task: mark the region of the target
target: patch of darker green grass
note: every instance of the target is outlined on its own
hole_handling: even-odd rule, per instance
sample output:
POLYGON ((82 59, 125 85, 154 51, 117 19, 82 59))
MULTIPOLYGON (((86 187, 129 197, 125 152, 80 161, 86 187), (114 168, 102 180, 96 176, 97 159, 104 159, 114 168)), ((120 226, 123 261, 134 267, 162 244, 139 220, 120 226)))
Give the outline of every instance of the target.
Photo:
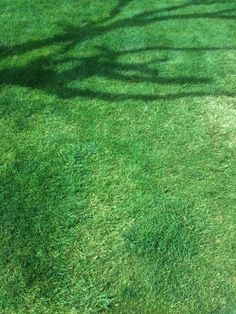
POLYGON ((13 160, 1 164, 1 206, 0 217, 1 221, 0 230, 1 236, 0 240, 1 246, 0 259, 2 267, 1 274, 2 278, 0 304, 2 310, 17 309, 21 306, 25 307, 31 290, 31 298, 37 297, 46 303, 51 299, 56 304, 66 300, 69 289, 69 277, 72 267, 69 259, 70 251, 77 236, 73 229, 78 223, 85 205, 82 201, 82 197, 86 174, 82 167, 83 161, 89 154, 80 143, 73 145, 69 143, 68 135, 63 137, 54 135, 53 141, 48 142, 45 138, 35 137, 35 144, 31 140, 27 143, 18 140, 12 143, 15 147, 13 160))
POLYGON ((139 212, 132 227, 124 233, 126 244, 130 252, 137 255, 143 261, 147 270, 147 278, 155 291, 158 300, 162 300, 163 304, 171 304, 175 306, 181 302, 187 313, 209 313, 213 311, 225 311, 224 303, 220 303, 220 299, 224 296, 227 300, 227 305, 232 302, 233 296, 228 294, 231 289, 229 284, 223 280, 217 282, 217 284, 213 284, 214 268, 214 264, 208 261, 209 256, 208 247, 209 241, 215 241, 215 237, 212 228, 208 213, 204 210, 193 205, 184 202, 176 198, 169 198, 166 196, 158 201, 156 206, 139 212), (202 290, 208 290, 208 300, 202 290), (210 295, 215 299, 215 303, 210 299, 210 295))

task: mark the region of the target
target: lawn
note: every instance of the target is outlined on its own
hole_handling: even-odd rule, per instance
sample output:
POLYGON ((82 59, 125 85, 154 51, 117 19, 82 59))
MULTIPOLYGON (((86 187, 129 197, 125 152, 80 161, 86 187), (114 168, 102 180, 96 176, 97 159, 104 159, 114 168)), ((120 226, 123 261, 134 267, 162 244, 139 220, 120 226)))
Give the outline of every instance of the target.
POLYGON ((88 314, 93 313, 156 314, 236 314, 236 41, 236 0, 66 0, 0 0, 0 127, 1 133, 0 160, 0 314, 43 313, 88 314))

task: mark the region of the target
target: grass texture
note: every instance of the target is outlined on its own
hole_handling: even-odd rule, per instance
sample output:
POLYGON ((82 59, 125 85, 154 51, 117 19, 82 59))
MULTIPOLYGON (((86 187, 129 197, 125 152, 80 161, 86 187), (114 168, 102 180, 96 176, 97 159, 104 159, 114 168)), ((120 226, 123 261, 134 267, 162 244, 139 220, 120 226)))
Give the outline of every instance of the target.
POLYGON ((0 163, 0 313, 8 314, 33 313, 80 313, 211 314, 236 314, 236 194, 235 190, 236 162, 236 4, 234 0, 112 0, 108 1, 94 0, 37 0, 0 0, 0 128, 1 132, 0 163))

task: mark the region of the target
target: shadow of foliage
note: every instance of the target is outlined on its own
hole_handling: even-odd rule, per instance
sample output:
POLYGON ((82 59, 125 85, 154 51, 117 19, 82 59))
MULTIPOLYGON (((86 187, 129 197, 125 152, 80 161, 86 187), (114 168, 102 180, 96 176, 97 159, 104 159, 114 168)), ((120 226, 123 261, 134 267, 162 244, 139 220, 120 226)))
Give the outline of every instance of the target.
MULTIPOLYGON (((100 77, 117 81, 133 84, 142 82, 158 84, 181 85, 189 84, 193 86, 200 84, 208 85, 212 83, 212 79, 208 77, 187 76, 169 77, 164 77, 159 75, 158 71, 150 68, 150 63, 146 62, 141 63, 120 63, 118 59, 121 56, 135 54, 150 51, 179 51, 192 52, 229 50, 236 49, 232 47, 180 47, 166 46, 146 47, 129 50, 119 51, 115 51, 105 46, 97 47, 99 52, 90 57, 72 58, 66 56, 66 52, 85 41, 88 41, 95 37, 118 29, 130 27, 140 27, 154 23, 168 20, 179 19, 227 19, 232 20, 236 19, 235 9, 231 9, 219 10, 215 12, 191 13, 178 13, 178 10, 194 6, 209 6, 216 3, 216 1, 211 0, 207 1, 197 0, 189 1, 182 4, 175 5, 160 9, 142 12, 126 18, 115 19, 123 9, 133 1, 124 0, 120 0, 116 6, 112 9, 109 15, 106 19, 85 23, 87 24, 81 26, 67 25, 64 29, 62 33, 38 41, 33 40, 20 44, 9 47, 3 46, 0 47, 0 56, 5 57, 23 54, 33 50, 48 47, 60 46, 60 50, 45 57, 40 57, 23 66, 13 67, 9 67, 0 71, 0 85, 21 86, 45 91, 46 93, 53 94, 64 99, 74 97, 96 98, 108 101, 116 101, 128 99, 138 100, 153 101, 159 99, 176 99, 184 97, 208 95, 216 96, 219 95, 234 96, 233 93, 221 91, 215 94, 206 88, 205 92, 193 91, 191 92, 161 95, 137 94, 125 94, 113 93, 68 87, 68 83, 74 80, 82 81, 88 78, 95 77, 100 77), (72 62, 75 64, 71 69, 58 72, 55 65, 72 62)), ((156 59, 152 63, 168 62, 168 60, 156 59)), ((217 2, 223 4, 228 3, 232 3, 232 1, 223 0, 217 2)))

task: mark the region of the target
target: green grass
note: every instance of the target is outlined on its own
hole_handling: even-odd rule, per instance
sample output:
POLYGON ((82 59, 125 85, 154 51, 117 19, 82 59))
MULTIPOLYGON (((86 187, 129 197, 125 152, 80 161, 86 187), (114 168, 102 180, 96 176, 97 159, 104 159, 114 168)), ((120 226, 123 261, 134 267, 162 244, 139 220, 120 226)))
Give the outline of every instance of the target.
POLYGON ((161 0, 59 1, 0 0, 0 128, 1 132, 0 167, 0 313, 13 314, 24 313, 90 313, 231 314, 236 313, 236 217, 235 213, 236 141, 236 3, 232 0, 161 0))

